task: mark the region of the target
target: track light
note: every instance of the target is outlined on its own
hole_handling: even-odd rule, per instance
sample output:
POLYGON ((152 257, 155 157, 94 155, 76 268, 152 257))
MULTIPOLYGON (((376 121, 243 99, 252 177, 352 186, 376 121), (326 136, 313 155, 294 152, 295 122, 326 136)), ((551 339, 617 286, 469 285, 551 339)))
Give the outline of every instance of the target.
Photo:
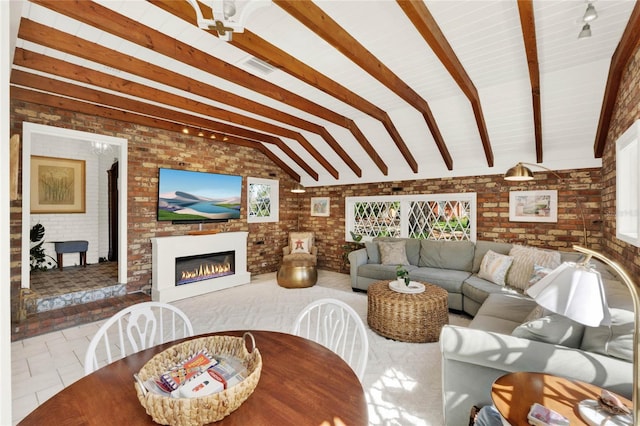
POLYGON ((597 19, 598 15, 596 10, 592 3, 588 3, 587 9, 586 10, 583 16, 583 20, 585 23, 593 21, 593 20, 597 19))
POLYGON ((590 24, 589 23, 585 23, 583 27, 578 36, 578 39, 581 39, 591 37, 592 33, 591 32, 590 24))

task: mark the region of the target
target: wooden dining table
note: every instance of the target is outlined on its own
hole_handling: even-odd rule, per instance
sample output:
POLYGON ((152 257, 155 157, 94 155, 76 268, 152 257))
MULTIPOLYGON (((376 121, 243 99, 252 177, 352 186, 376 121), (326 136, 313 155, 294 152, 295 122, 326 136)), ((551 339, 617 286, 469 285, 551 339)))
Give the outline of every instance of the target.
MULTIPOLYGON (((312 341, 291 334, 269 331, 243 330, 218 332, 197 336, 193 338, 217 335, 241 336, 247 331, 253 334, 256 346, 260 351, 263 363, 260 379, 254 391, 238 409, 214 424, 219 425, 257 426, 262 425, 312 425, 316 426, 363 425, 368 424, 367 406, 363 389, 358 378, 348 364, 332 351, 312 341)), ((70 385, 43 403, 18 424, 23 426, 64 425, 151 425, 155 424, 138 400, 133 377, 152 356, 188 338, 156 346, 136 353, 95 371, 70 385)))

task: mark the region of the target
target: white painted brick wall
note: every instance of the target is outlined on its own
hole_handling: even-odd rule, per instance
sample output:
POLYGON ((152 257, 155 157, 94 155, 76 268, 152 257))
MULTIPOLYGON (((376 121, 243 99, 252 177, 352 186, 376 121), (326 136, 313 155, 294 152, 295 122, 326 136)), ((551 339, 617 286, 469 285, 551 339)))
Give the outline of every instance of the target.
MULTIPOLYGON (((53 243, 46 243, 50 241, 85 240, 89 241, 87 256, 87 263, 97 263, 100 257, 106 257, 108 252, 107 191, 107 180, 106 171, 109 167, 113 159, 113 153, 104 155, 102 159, 91 151, 89 142, 70 139, 63 140, 55 136, 38 135, 32 142, 32 155, 36 155, 85 160, 86 182, 86 213, 62 214, 31 214, 31 226, 40 223, 45 227, 45 252, 55 259, 56 255, 53 243)), ((62 262, 66 266, 79 265, 79 253, 66 253, 62 262)))

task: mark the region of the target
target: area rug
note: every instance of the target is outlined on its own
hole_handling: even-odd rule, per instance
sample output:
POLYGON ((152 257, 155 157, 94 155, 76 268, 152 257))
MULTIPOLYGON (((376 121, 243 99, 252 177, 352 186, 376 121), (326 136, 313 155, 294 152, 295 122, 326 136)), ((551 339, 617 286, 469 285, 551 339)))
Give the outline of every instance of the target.
MULTIPOLYGON (((215 331, 255 329, 290 332, 296 317, 300 310, 313 300, 328 297, 343 300, 354 308, 366 324, 367 302, 366 293, 356 293, 351 290, 350 276, 326 271, 319 271, 318 283, 314 287, 299 289, 288 289, 277 286, 275 273, 255 276, 250 284, 175 302, 191 319, 196 334, 215 331)), ((363 380, 368 407, 370 425, 414 425, 437 426, 443 425, 441 389, 440 349, 438 343, 406 343, 390 340, 378 335, 367 327, 370 346, 367 368, 363 380)), ((449 314, 449 324, 466 326, 470 320, 463 315, 449 314)))

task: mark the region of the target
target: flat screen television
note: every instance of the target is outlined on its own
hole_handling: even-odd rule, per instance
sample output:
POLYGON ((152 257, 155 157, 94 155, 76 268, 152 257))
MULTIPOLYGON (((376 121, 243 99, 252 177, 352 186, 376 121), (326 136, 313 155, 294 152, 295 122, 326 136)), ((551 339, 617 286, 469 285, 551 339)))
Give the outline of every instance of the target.
POLYGON ((157 221, 186 222, 195 223, 226 221, 230 219, 236 219, 240 217, 241 204, 242 176, 163 168, 159 170, 157 221))

